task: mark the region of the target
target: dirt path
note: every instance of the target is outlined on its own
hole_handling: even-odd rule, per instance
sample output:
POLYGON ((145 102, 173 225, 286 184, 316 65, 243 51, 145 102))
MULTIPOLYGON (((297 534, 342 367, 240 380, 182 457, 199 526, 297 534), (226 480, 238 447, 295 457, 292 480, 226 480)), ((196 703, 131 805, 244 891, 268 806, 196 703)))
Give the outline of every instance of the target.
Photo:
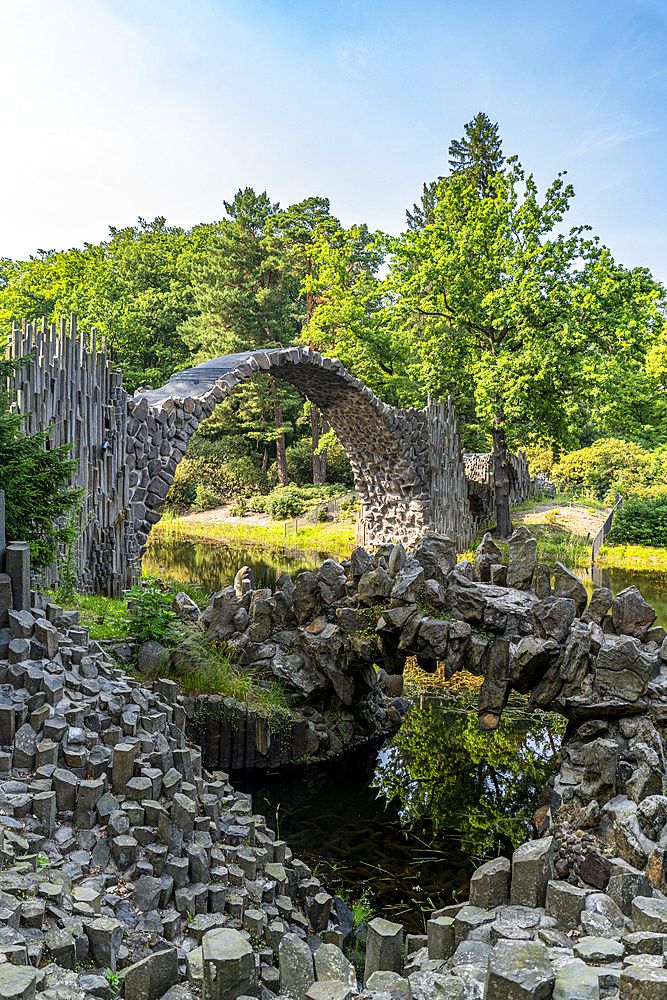
POLYGON ((239 524, 261 526, 276 525, 281 522, 274 521, 268 514, 249 512, 243 517, 234 516, 229 513, 230 506, 222 506, 213 509, 197 513, 191 513, 179 516, 179 520, 185 524, 218 523, 239 524))
POLYGON ((588 534, 592 539, 597 533, 609 514, 611 508, 593 508, 580 504, 573 506, 549 500, 535 504, 530 510, 512 510, 512 522, 523 524, 543 527, 559 528, 568 532, 585 538, 588 534))

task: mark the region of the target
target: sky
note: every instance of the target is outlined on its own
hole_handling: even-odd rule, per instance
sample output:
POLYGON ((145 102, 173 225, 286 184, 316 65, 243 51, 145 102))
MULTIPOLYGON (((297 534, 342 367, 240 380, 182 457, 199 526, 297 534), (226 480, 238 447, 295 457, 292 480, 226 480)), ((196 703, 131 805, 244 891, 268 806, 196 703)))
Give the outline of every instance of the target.
POLYGON ((516 154, 542 190, 564 169, 576 192, 568 222, 590 225, 622 265, 646 267, 667 284, 667 0, 326 0, 0 0, 0 134, 4 140, 0 165, 0 257, 25 258, 41 249, 61 249, 106 239, 109 226, 122 227, 162 214, 170 225, 188 226, 224 217, 223 202, 250 185, 285 206, 313 195, 329 197, 333 214, 346 226, 359 221, 397 235, 405 226, 405 210, 421 197, 422 184, 447 172, 448 146, 480 110, 499 125, 505 155, 516 154))

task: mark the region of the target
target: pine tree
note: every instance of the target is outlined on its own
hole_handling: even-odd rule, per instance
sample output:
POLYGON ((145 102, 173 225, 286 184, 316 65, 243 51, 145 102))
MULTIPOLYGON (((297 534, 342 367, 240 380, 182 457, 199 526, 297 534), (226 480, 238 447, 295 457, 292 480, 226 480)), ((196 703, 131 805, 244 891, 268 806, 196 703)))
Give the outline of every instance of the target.
MULTIPOLYGON (((451 176, 467 172, 474 181, 481 198, 493 196, 492 178, 503 170, 502 140, 499 135, 498 124, 492 124, 488 116, 481 112, 464 127, 465 135, 459 140, 452 140, 449 147, 449 162, 451 176)), ((421 205, 413 204, 413 211, 406 210, 407 229, 417 233, 435 222, 435 211, 441 196, 443 185, 447 184, 449 178, 440 176, 436 181, 424 183, 421 201, 421 205)))
POLYGON ((480 111, 473 120, 465 125, 465 134, 461 140, 452 140, 449 149, 449 167, 452 175, 466 173, 474 180, 479 194, 482 198, 493 196, 492 178, 502 172, 504 160, 502 153, 502 141, 499 135, 498 124, 493 125, 487 115, 480 111))

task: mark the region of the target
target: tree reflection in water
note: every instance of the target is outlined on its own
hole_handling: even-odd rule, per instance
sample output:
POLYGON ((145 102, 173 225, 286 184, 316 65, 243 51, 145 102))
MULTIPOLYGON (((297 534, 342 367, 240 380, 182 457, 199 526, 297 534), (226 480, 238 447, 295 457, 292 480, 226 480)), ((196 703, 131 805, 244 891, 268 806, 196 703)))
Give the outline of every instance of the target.
POLYGON ((515 846, 532 836, 532 819, 538 797, 554 770, 556 750, 565 727, 565 720, 548 713, 527 714, 520 702, 507 706, 496 732, 481 732, 478 728, 476 710, 457 708, 437 696, 421 695, 417 700, 398 733, 380 754, 372 785, 389 800, 398 799, 400 821, 404 827, 421 826, 426 819, 436 828, 460 831, 462 849, 476 859, 510 853, 515 846))
POLYGON ((292 556, 258 547, 230 545, 219 542, 164 540, 151 539, 148 551, 144 557, 142 567, 145 572, 163 577, 177 583, 196 584, 207 596, 233 583, 236 572, 246 564, 253 569, 256 588, 274 587, 278 574, 285 572, 293 575, 306 570, 313 570, 323 562, 327 555, 314 552, 300 552, 292 556))

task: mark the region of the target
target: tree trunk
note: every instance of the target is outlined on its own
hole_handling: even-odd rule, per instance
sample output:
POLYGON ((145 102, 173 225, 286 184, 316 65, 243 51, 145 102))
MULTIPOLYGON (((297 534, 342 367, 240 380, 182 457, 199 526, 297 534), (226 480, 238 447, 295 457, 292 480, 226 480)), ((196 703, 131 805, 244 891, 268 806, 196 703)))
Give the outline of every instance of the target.
POLYGON ((262 465, 262 471, 266 473, 268 469, 269 455, 268 448, 269 447, 265 446, 262 465))
POLYGON ((320 475, 320 457, 317 453, 317 449, 319 444, 318 411, 314 403, 311 402, 310 414, 311 418, 312 444, 313 484, 316 485, 321 482, 320 475))
MULTIPOLYGON (((288 486, 288 478, 286 460, 286 449, 284 432, 276 438, 277 456, 277 469, 279 486, 288 486)), ((276 403, 274 407, 274 420, 277 428, 282 428, 283 424, 282 410, 280 405, 276 403)))
MULTIPOLYGON (((319 457, 320 461, 320 483, 326 483, 327 454, 327 450, 325 447, 321 452, 319 457)), ((323 416, 322 421, 322 432, 324 436, 330 429, 330 424, 323 416)))
POLYGON ((495 495, 495 506, 497 526, 496 533, 496 538, 503 539, 511 535, 512 529, 510 502, 511 471, 507 452, 504 427, 496 425, 492 430, 493 442, 493 456, 495 495))

